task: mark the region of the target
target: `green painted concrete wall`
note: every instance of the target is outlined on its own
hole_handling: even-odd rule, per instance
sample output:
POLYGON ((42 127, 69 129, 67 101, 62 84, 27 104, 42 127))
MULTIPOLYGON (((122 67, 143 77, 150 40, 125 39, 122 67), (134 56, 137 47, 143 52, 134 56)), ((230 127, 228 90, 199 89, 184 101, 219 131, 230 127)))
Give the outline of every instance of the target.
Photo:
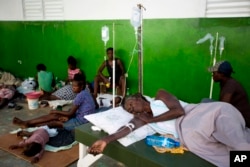
MULTIPOLYGON (((250 18, 218 18, 216 19, 156 19, 144 20, 143 25, 144 71, 144 94, 154 96, 157 89, 162 88, 167 89, 181 99, 190 102, 199 102, 201 98, 209 96, 211 74, 207 71, 207 67, 211 65, 211 58, 209 52, 209 41, 199 45, 195 44, 197 40, 210 33, 215 36, 218 31, 219 36, 226 36, 225 48, 221 59, 217 51, 217 60, 226 59, 230 61, 236 73, 232 76, 240 81, 250 96, 250 85, 249 78, 250 50, 248 46, 250 42, 250 18)), ((93 80, 99 66, 102 62, 105 54, 103 41, 101 39, 101 27, 107 24, 110 28, 110 39, 107 44, 108 47, 113 45, 112 26, 115 22, 115 41, 116 55, 123 60, 125 67, 127 70, 134 46, 136 41, 133 27, 130 24, 129 20, 104 20, 100 21, 72 21, 34 22, 0 21, 0 45, 1 67, 23 78, 36 75, 36 64, 43 63, 46 65, 48 70, 54 72, 55 76, 65 80, 67 72, 67 64, 66 60, 69 55, 73 55, 78 59, 80 68, 85 71, 88 81, 93 80), (22 60, 22 64, 18 64, 18 60, 22 60)), ((128 75, 127 81, 132 93, 137 92, 138 86, 138 61, 137 54, 135 54, 128 75)), ((214 89, 213 98, 218 99, 218 84, 214 84, 214 89)))

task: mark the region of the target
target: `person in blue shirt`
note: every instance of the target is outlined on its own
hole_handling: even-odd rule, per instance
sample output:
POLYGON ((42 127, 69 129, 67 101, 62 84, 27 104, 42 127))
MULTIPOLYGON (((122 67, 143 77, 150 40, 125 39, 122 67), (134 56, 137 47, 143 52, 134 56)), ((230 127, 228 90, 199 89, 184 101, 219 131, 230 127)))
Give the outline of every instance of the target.
POLYGON ((13 124, 23 127, 27 128, 28 127, 35 127, 37 126, 48 125, 51 129, 52 127, 57 128, 64 128, 68 130, 73 130, 75 127, 88 122, 84 117, 86 115, 91 114, 96 112, 95 107, 95 103, 93 98, 90 92, 86 89, 85 90, 86 83, 86 79, 84 75, 82 74, 76 74, 72 83, 72 88, 75 93, 78 93, 75 99, 74 99, 72 108, 68 111, 61 111, 53 110, 47 115, 42 116, 34 119, 24 121, 16 117, 13 118, 13 124))

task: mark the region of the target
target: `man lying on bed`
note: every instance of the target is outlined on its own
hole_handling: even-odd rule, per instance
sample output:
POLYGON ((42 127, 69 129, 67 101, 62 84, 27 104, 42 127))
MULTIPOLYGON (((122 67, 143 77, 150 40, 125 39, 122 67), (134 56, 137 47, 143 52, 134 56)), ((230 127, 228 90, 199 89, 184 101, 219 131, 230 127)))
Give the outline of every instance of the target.
POLYGON ((164 90, 159 90, 157 93, 154 101, 150 103, 140 94, 136 94, 126 98, 123 102, 123 106, 125 110, 133 114, 134 118, 126 125, 122 127, 115 133, 105 137, 97 141, 89 148, 88 152, 95 155, 103 152, 107 144, 127 135, 132 131, 148 123, 157 123, 169 121, 174 121, 175 124, 170 123, 170 128, 176 132, 182 144, 195 154, 218 166, 229 166, 229 150, 250 150, 250 130, 245 126, 245 122, 242 116, 238 110, 230 104, 221 102, 194 104, 187 104, 182 107, 182 106, 177 98, 164 90), (165 110, 165 112, 161 112, 165 110))

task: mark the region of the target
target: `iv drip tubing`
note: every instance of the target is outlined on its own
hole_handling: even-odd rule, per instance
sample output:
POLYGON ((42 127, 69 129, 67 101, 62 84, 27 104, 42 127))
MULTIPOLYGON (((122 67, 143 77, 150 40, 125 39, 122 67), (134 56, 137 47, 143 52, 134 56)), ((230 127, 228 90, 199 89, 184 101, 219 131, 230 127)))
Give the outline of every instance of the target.
POLYGON ((133 49, 131 56, 130 62, 129 63, 128 68, 126 73, 128 74, 129 71, 133 60, 136 49, 137 41, 136 42, 133 49))

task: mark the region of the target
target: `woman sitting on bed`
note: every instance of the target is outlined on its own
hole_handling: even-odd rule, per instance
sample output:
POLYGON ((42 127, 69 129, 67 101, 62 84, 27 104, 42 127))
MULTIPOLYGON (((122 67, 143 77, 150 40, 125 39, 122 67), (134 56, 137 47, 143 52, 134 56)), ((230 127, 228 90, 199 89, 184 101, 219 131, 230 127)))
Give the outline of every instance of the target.
POLYGON ((244 119, 237 109, 228 103, 221 102, 194 104, 181 104, 177 98, 164 90, 159 90, 156 95, 155 100, 151 102, 147 101, 140 93, 126 98, 123 102, 124 109, 133 114, 134 118, 126 125, 113 134, 105 137, 97 141, 89 148, 88 152, 95 155, 103 152, 107 144, 125 136, 134 130, 148 123, 156 123, 174 121, 169 123, 169 129, 164 130, 176 133, 182 144, 195 154, 218 166, 229 166, 229 154, 230 150, 250 150, 250 129, 246 128, 244 119))

